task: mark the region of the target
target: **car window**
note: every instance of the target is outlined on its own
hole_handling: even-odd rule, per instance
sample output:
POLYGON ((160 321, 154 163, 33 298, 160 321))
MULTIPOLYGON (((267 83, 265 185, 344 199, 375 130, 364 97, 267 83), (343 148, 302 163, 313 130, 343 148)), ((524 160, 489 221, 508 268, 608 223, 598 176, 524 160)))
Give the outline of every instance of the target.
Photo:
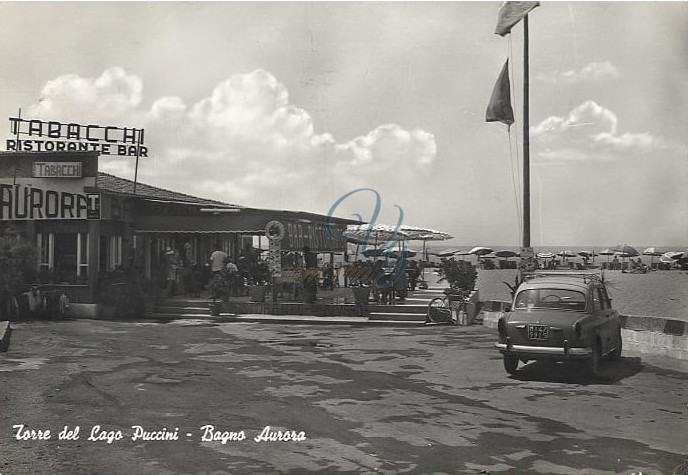
POLYGON ((533 289, 523 290, 517 294, 515 301, 515 309, 521 309, 538 308, 561 309, 576 310, 580 311, 585 310, 586 302, 585 295, 581 292, 566 289, 544 288, 539 289, 533 289))

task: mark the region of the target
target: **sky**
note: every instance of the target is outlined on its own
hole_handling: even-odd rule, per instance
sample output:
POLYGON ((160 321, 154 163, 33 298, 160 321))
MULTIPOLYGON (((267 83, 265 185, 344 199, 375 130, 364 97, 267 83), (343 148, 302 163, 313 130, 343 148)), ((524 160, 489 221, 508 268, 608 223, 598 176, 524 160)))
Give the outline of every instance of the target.
MULTIPOLYGON (((150 157, 141 159, 138 174, 140 182, 243 206, 327 213, 341 196, 358 189, 335 208, 336 216, 370 218, 379 198, 380 222, 429 227, 455 235, 452 247, 479 245, 519 246, 522 241, 522 174, 523 26, 519 23, 506 38, 494 34, 499 2, 0 2, 0 125, 0 137, 10 139, 10 121, 21 107, 23 118, 144 128, 150 157), (509 57, 516 124, 485 123, 485 110, 500 69, 509 57)), ((688 4, 676 2, 545 2, 529 14, 531 237, 532 246, 610 246, 622 243, 686 248, 688 236, 688 4)), ((133 180, 134 159, 101 156, 100 170, 133 180)))

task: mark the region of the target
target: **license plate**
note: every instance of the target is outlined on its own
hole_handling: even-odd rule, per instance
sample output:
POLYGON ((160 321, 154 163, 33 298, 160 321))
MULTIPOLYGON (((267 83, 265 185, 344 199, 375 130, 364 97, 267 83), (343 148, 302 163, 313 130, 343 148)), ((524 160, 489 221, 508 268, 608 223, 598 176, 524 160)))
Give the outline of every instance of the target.
POLYGON ((544 325, 528 325, 528 339, 548 340, 548 333, 549 327, 544 325))

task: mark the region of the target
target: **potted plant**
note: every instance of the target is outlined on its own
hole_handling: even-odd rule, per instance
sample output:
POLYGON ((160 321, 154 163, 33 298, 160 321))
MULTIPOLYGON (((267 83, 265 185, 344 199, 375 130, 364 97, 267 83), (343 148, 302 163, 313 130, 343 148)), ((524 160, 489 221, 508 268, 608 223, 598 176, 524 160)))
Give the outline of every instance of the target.
POLYGON ((249 286, 249 295, 252 301, 260 302, 265 301, 265 297, 271 278, 270 270, 266 262, 258 259, 254 259, 249 262, 249 264, 246 276, 247 285, 249 286))
POLYGON ((223 301, 227 300, 229 295, 230 283, 229 279, 230 277, 226 270, 219 271, 213 276, 208 285, 211 295, 212 300, 209 304, 210 311, 212 316, 219 316, 221 311, 223 301))
POLYGON ((368 312, 368 308, 371 291, 371 285, 373 278, 373 268, 368 264, 357 262, 348 269, 347 276, 348 283, 353 293, 357 316, 365 316, 368 312))
POLYGON ((443 291, 448 295, 450 300, 463 300, 467 298, 474 289, 477 278, 477 272, 475 267, 472 263, 462 260, 458 261, 454 258, 441 260, 439 267, 439 273, 440 277, 439 282, 445 281, 449 284, 450 288, 443 291))

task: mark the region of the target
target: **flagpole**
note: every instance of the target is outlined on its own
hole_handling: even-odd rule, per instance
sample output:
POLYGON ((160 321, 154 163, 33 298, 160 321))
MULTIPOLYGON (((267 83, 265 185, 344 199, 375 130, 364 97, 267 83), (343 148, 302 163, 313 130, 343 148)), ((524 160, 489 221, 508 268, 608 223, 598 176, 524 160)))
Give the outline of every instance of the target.
POLYGON ((523 68, 524 74, 523 107, 523 247, 528 249, 531 245, 530 234, 530 176, 529 163, 530 159, 529 154, 529 74, 529 46, 528 23, 528 15, 526 14, 523 19, 524 31, 524 64, 523 68))

